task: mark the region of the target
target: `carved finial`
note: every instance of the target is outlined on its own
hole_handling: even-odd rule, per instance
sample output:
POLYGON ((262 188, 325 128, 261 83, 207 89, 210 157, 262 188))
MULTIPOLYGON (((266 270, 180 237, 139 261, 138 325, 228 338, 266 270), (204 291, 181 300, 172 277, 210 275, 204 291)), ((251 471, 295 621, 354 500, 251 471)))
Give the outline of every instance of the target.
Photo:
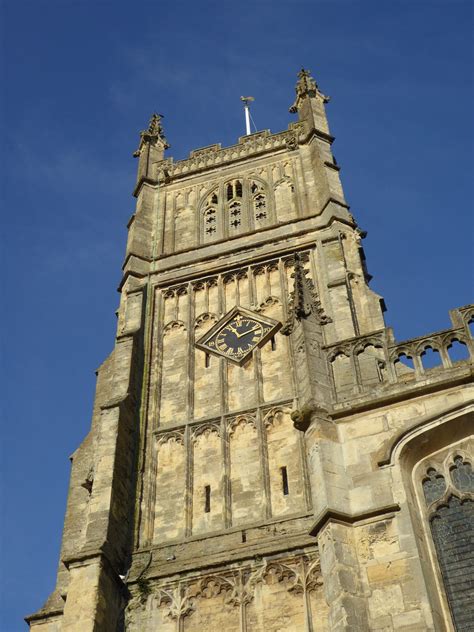
POLYGON ((287 335, 291 334, 297 321, 308 318, 311 314, 315 315, 319 323, 323 325, 332 321, 325 315, 315 289, 313 282, 308 278, 301 255, 297 252, 294 257, 294 272, 292 276, 294 279, 294 289, 290 296, 289 307, 289 316, 287 321, 281 330, 282 334, 287 335))
POLYGON ((142 149, 145 144, 154 144, 152 145, 161 144, 164 150, 170 147, 164 135, 164 131, 161 122, 163 114, 153 113, 150 119, 148 128, 140 133, 140 144, 138 149, 134 152, 133 156, 137 158, 140 154, 142 149))
POLYGON ((295 87, 296 93, 296 100, 289 110, 292 113, 297 113, 301 101, 306 97, 320 97, 324 103, 328 102, 330 98, 320 92, 317 84, 315 80, 311 75, 311 71, 302 67, 298 75, 298 80, 295 87))
POLYGON ((164 119, 163 114, 153 113, 151 117, 149 122, 149 126, 147 131, 149 134, 161 136, 163 133, 163 128, 161 124, 162 117, 164 119))
POLYGON ((298 75, 298 81, 296 87, 297 94, 302 93, 307 93, 311 92, 316 93, 317 85, 314 79, 311 75, 311 71, 308 69, 302 68, 298 75))

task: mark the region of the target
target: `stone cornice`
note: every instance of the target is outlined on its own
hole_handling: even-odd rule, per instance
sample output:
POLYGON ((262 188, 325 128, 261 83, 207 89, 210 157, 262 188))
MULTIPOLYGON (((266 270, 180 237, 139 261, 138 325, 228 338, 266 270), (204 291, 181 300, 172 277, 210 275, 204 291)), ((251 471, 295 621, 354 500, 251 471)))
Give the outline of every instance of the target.
POLYGON ((25 617, 24 616, 24 621, 29 624, 35 622, 47 619, 53 619, 57 617, 63 617, 64 607, 56 607, 49 609, 45 608, 25 617))
POLYGON ((441 374, 433 378, 433 374, 427 375, 425 382, 403 383, 403 389, 398 382, 390 385, 385 393, 372 396, 366 392, 358 398, 339 405, 335 404, 331 412, 332 418, 336 421, 340 421, 360 413, 381 408, 404 401, 459 386, 473 383, 474 371, 472 366, 467 365, 450 369, 444 369, 441 374))
MULTIPOLYGON (((124 272, 117 289, 120 293, 129 275, 142 279, 150 275, 162 274, 172 270, 178 270, 173 260, 177 256, 189 253, 202 254, 202 256, 195 256, 193 263, 197 264, 207 262, 216 258, 221 259, 223 255, 230 255, 244 252, 253 248, 283 242, 286 237, 280 239, 275 236, 275 231, 290 224, 298 224, 321 217, 320 214, 293 220, 285 224, 281 224, 242 235, 231 239, 223 240, 210 244, 203 244, 199 247, 194 247, 174 253, 160 256, 151 261, 132 252, 128 253, 122 268, 124 272), (127 266, 132 263, 134 259, 146 265, 155 261, 155 269, 151 270, 148 268, 139 270, 136 266, 128 268, 127 266), (243 242, 250 236, 255 234, 261 236, 259 243, 242 246, 243 242), (216 246, 226 244, 225 252, 221 251, 216 255, 216 246), (166 266, 166 261, 171 261, 170 265, 166 266), (213 253, 206 255, 206 250, 213 253), (233 244, 230 248, 228 244, 233 244)), ((318 226, 312 227, 315 231, 323 230, 331 227, 334 222, 338 222, 342 225, 353 228, 351 221, 332 214, 325 222, 318 226)), ((280 247, 282 256, 304 247, 304 245, 280 247)), ((292 234, 297 237, 308 234, 308 228, 306 223, 301 229, 292 234)), ((332 202, 340 206, 345 207, 340 201, 331 199, 325 204, 324 209, 332 202)), ((254 261, 265 260, 269 254, 263 254, 258 259, 253 252, 252 257, 254 261)), ((229 269, 236 264, 225 264, 218 269, 229 269)), ((201 275, 200 271, 188 276, 192 278, 201 275)))
POLYGON ((253 524, 237 527, 208 534, 202 534, 186 541, 180 540, 170 541, 163 545, 143 548, 134 552, 135 563, 132 562, 128 584, 132 584, 145 575, 139 562, 140 558, 148 558, 147 565, 146 580, 181 573, 189 573, 220 566, 230 561, 237 562, 271 554, 296 550, 312 545, 314 541, 308 533, 308 528, 312 514, 304 513, 253 524), (241 542, 240 535, 243 529, 247 532, 264 527, 275 526, 282 524, 290 524, 295 521, 301 521, 300 529, 296 531, 269 535, 250 544, 241 542), (225 546, 213 548, 213 541, 224 537, 225 546), (196 544, 201 541, 207 543, 207 548, 196 549, 196 544), (176 551, 176 558, 169 554, 176 551))
POLYGON ((274 134, 267 130, 241 137, 237 144, 222 148, 219 143, 200 149, 193 150, 188 158, 176 161, 171 158, 167 158, 156 165, 157 171, 157 181, 163 183, 173 181, 193 174, 210 170, 225 165, 247 160, 251 157, 255 157, 281 150, 295 150, 300 143, 305 143, 313 135, 321 136, 325 141, 332 142, 332 137, 316 130, 312 130, 310 134, 305 134, 305 125, 300 122, 290 123, 287 130, 274 134))
POLYGON ((387 518, 393 516, 396 512, 400 511, 400 506, 396 503, 353 514, 336 511, 329 509, 323 511, 317 518, 310 530, 310 535, 316 537, 328 523, 333 522, 349 525, 375 518, 382 519, 383 517, 387 518))
MULTIPOLYGON (((328 207, 332 203, 346 209, 342 202, 330 198, 325 204, 323 212, 286 223, 277 225, 230 239, 215 242, 160 256, 154 260, 154 269, 150 270, 126 269, 124 276, 132 274, 137 277, 144 277, 148 275, 165 274, 172 271, 177 277, 181 268, 184 272, 183 278, 193 278, 203 274, 199 269, 192 273, 186 272, 189 264, 183 263, 177 268, 176 259, 191 254, 193 267, 217 259, 221 264, 215 268, 216 272, 234 267, 236 263, 232 262, 222 263, 223 256, 237 255, 240 263, 244 264, 248 260, 256 261, 264 260, 270 256, 284 256, 306 247, 315 240, 315 232, 324 230, 329 228, 336 222, 349 228, 355 227, 350 220, 334 214, 328 207), (292 235, 292 239, 301 238, 301 243, 288 242, 288 235, 285 229, 290 224, 298 228, 292 235), (262 249, 262 254, 256 258, 255 248, 262 249), (255 235, 256 241, 248 242, 255 235), (320 221, 320 225, 315 225, 315 221, 320 221)), ((127 256, 127 263, 137 256, 133 252, 127 256)), ((123 286, 125 279, 121 280, 119 292, 123 286)), ((144 261, 149 262, 142 258, 136 258, 144 261)))
POLYGON ((159 182, 156 180, 148 177, 142 176, 137 182, 132 194, 134 197, 138 197, 142 187, 144 184, 148 184, 152 186, 158 186, 159 182))

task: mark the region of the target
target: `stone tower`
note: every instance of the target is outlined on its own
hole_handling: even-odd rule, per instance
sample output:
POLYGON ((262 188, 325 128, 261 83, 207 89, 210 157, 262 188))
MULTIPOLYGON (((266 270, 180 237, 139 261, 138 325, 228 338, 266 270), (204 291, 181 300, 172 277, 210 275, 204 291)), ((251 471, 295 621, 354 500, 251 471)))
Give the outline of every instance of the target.
POLYGON ((43 608, 26 619, 34 632, 283 632, 391 630, 473 630, 474 541, 473 412, 472 364, 474 345, 468 324, 474 319, 474 305, 451 311, 452 328, 399 343, 384 323, 382 298, 371 290, 358 227, 344 198, 325 112, 327 100, 307 70, 299 72, 292 112, 299 117, 282 133, 260 132, 242 137, 234 147, 215 145, 192 151, 188 159, 177 161, 163 156, 167 145, 159 115, 153 116, 138 145, 137 210, 130 219, 114 350, 99 369, 91 431, 74 454, 57 585, 43 608), (427 355, 438 353, 440 364, 428 369, 427 355), (454 355, 457 346, 465 356, 454 355))

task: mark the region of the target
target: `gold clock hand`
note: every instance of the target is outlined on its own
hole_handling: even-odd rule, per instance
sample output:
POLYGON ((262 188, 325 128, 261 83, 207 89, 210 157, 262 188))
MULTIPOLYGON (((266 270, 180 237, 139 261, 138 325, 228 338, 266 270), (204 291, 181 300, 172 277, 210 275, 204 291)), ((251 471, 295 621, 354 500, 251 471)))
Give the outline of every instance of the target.
POLYGON ((260 326, 257 325, 257 326, 252 329, 251 329, 240 334, 236 332, 237 337, 240 338, 244 336, 260 329, 260 326))

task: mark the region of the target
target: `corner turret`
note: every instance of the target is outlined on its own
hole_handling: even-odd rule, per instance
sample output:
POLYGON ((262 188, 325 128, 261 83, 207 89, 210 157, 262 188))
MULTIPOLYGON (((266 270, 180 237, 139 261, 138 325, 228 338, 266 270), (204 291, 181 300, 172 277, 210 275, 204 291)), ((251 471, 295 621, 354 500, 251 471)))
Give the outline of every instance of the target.
POLYGON ((164 115, 153 113, 150 120, 148 128, 140 133, 140 141, 138 149, 133 154, 134 157, 138 157, 139 161, 137 177, 137 185, 143 180, 148 180, 152 178, 152 165, 164 159, 164 151, 170 147, 166 140, 161 122, 164 115))
POLYGON ((329 102, 330 98, 322 93, 319 89, 317 83, 311 75, 311 71, 303 68, 298 74, 298 80, 295 87, 296 95, 295 103, 288 109, 292 113, 298 113, 299 120, 306 123, 310 129, 315 129, 326 134, 330 134, 324 105, 329 102))

